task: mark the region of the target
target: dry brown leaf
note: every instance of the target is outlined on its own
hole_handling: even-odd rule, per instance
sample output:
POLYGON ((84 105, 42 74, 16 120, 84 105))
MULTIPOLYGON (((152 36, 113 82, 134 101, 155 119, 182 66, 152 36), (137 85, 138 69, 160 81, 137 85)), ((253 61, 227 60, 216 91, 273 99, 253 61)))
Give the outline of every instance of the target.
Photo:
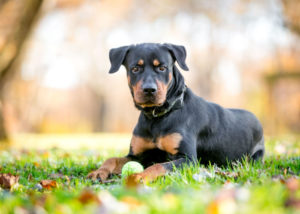
POLYGON ((89 189, 84 189, 79 196, 78 199, 82 204, 86 204, 90 202, 95 202, 99 204, 102 202, 100 201, 98 196, 91 190, 89 189))
POLYGON ((53 180, 41 180, 40 183, 43 188, 46 189, 50 190, 50 189, 58 187, 57 186, 57 182, 53 180))
POLYGON ((295 198, 291 197, 287 199, 285 203, 286 208, 287 207, 291 207, 296 209, 300 209, 300 199, 295 198))
POLYGON ((136 174, 131 174, 133 175, 129 175, 125 180, 125 186, 130 189, 137 189, 141 184, 141 179, 137 177, 136 178, 136 174))
POLYGON ((298 190, 299 190, 300 186, 300 183, 298 179, 293 177, 290 178, 285 181, 285 184, 288 190, 292 192, 294 192, 298 190))
POLYGON ((9 173, 3 173, 5 174, 0 174, 0 186, 5 189, 10 189, 13 185, 17 184, 19 180, 19 175, 15 176, 9 173))
POLYGON ((215 171, 216 174, 224 177, 236 178, 240 175, 236 172, 230 172, 218 169, 215 171))

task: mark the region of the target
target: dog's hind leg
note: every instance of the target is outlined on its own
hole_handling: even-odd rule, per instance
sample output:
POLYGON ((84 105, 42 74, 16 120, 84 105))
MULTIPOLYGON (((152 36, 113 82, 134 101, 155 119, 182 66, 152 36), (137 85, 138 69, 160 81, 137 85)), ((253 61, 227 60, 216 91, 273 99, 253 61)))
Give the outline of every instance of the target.
POLYGON ((260 160, 262 160, 265 152, 264 140, 263 136, 261 139, 254 147, 251 154, 251 159, 255 161, 260 160))

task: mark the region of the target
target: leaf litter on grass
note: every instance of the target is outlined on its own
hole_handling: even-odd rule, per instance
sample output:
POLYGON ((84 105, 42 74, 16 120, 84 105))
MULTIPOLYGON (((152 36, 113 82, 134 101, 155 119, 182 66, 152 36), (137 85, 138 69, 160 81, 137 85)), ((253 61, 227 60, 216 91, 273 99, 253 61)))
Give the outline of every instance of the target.
POLYGON ((9 173, 2 173, 4 174, 0 174, 0 184, 1 188, 6 189, 10 189, 14 186, 18 184, 19 178, 18 174, 17 176, 16 176, 9 173))
POLYGON ((213 213, 226 213, 226 210, 245 214, 248 210, 254 213, 266 213, 270 212, 277 213, 299 211, 299 185, 300 159, 296 157, 281 156, 267 156, 263 164, 257 164, 239 163, 230 168, 219 168, 212 166, 205 168, 200 165, 196 167, 186 167, 148 184, 138 184, 138 188, 128 189, 124 187, 121 179, 115 176, 112 181, 103 184, 84 179, 88 172, 100 166, 108 156, 116 156, 112 153, 108 153, 104 156, 99 155, 91 157, 83 154, 89 154, 85 151, 64 151, 57 149, 41 152, 32 151, 20 152, 0 152, 0 159, 1 173, 11 173, 19 175, 18 183, 24 187, 0 192, 0 209, 12 213, 16 207, 27 211, 40 210, 50 213, 55 213, 70 210, 75 213, 92 213, 96 212, 109 213, 126 213, 141 210, 145 213, 180 213, 184 211, 190 213, 208 212, 213 213), (55 181, 58 187, 43 188, 39 181, 48 180, 55 181), (32 187, 39 185, 39 189, 32 187), (281 176, 276 180, 277 175, 281 176))

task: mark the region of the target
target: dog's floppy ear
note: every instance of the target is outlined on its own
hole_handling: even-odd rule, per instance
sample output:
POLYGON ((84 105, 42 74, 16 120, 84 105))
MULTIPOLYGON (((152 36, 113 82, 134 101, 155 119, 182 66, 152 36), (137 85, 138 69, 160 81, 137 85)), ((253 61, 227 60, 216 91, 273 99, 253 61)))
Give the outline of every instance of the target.
POLYGON ((168 43, 164 43, 166 44, 163 44, 171 53, 174 58, 175 58, 179 65, 183 70, 188 71, 189 69, 186 64, 185 62, 186 58, 186 51, 184 46, 175 45, 168 43))
POLYGON ((115 48, 111 49, 109 53, 109 57, 111 65, 111 69, 110 67, 109 73, 114 73, 118 71, 121 65, 122 65, 128 51, 130 47, 131 46, 121 46, 123 47, 115 48))

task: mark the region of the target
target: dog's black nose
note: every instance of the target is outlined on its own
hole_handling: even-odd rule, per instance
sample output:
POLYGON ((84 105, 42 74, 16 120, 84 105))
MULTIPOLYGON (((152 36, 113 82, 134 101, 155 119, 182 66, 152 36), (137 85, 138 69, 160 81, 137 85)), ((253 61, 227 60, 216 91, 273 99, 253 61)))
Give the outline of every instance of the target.
POLYGON ((144 93, 151 94, 155 93, 156 91, 156 89, 154 88, 145 88, 143 89, 144 93))
POLYGON ((152 95, 156 93, 157 89, 157 88, 156 84, 147 84, 143 86, 143 91, 145 94, 152 95))

